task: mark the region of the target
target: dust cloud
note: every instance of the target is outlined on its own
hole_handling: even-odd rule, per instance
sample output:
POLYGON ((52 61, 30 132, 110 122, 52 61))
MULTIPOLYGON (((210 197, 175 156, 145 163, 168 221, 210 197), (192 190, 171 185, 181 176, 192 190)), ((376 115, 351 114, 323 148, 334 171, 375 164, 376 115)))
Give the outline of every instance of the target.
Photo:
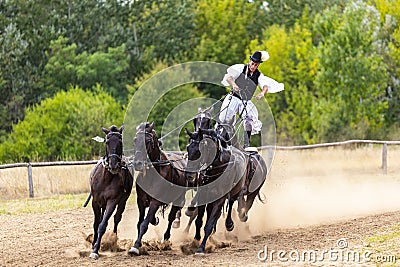
MULTIPOLYGON (((382 174, 380 163, 380 150, 371 149, 351 150, 331 150, 327 149, 322 151, 305 152, 301 151, 279 152, 275 154, 274 163, 262 190, 261 198, 265 200, 263 204, 257 199, 249 213, 249 218, 247 222, 240 222, 234 209, 233 218, 236 228, 231 232, 225 231, 225 211, 220 218, 217 227, 217 232, 210 243, 218 246, 218 241, 225 245, 250 239, 254 236, 281 229, 298 228, 316 225, 334 223, 370 215, 400 210, 400 199, 397 194, 400 190, 400 177, 396 174, 397 170, 391 165, 392 170, 386 175, 382 174)), ((136 207, 131 206, 127 209, 120 224, 119 239, 135 240, 137 236, 136 226, 138 217, 136 207)), ((182 213, 180 229, 171 229, 171 240, 174 246, 186 247, 184 253, 189 249, 193 249, 194 222, 188 234, 183 231, 189 219, 182 213)), ((164 232, 167 227, 167 219, 169 210, 167 210, 164 217, 160 214, 156 215, 160 218, 160 223, 157 227, 151 225, 143 240, 162 240, 164 232)), ((204 232, 202 227, 201 234, 203 238, 204 232)), ((203 218, 203 227, 205 223, 205 218, 203 218)), ((233 208, 237 208, 237 202, 233 208)))

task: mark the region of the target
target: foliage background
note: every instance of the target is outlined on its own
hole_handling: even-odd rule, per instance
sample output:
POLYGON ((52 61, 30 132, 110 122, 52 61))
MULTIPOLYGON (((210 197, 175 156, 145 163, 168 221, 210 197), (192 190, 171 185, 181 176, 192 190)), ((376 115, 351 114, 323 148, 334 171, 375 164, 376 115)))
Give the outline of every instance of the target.
MULTIPOLYGON (((250 55, 257 49, 267 50, 272 57, 259 67, 263 73, 285 84, 285 92, 266 96, 275 118, 279 145, 306 144, 353 139, 399 139, 398 129, 400 124, 400 0, 272 0, 268 1, 220 0, 180 0, 176 1, 158 0, 140 1, 100 0, 62 0, 58 1, 36 0, 0 0, 0 163, 20 161, 78 159, 92 159, 104 153, 101 146, 90 141, 91 136, 103 135, 99 127, 122 123, 125 110, 133 93, 147 77, 166 67, 189 61, 212 61, 226 64, 247 63, 250 55)), ((226 93, 226 88, 202 84, 195 84, 182 88, 177 92, 165 95, 152 112, 157 125, 168 112, 167 107, 176 105, 191 97, 208 96, 218 99, 226 93)))

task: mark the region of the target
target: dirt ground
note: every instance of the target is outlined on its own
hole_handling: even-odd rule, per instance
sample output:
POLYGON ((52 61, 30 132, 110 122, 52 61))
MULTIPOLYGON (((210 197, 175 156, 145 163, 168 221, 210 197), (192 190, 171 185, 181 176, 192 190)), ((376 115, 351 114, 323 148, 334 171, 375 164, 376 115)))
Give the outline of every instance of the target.
MULTIPOLYGON (((150 226, 143 240, 148 242, 146 255, 130 257, 127 252, 136 236, 137 211, 134 204, 128 205, 118 231, 118 240, 108 232, 102 240, 114 245, 114 251, 100 251, 100 258, 96 261, 88 257, 92 249, 86 239, 92 232, 93 217, 91 207, 38 214, 0 215, 0 266, 175 266, 400 266, 400 199, 398 195, 400 191, 400 180, 394 158, 396 151, 392 151, 391 155, 388 175, 380 175, 379 156, 367 157, 370 150, 363 150, 355 154, 351 151, 338 151, 336 159, 329 150, 313 154, 281 152, 275 159, 275 164, 267 182, 263 187, 263 197, 267 203, 256 202, 249 214, 249 221, 243 224, 235 218, 235 229, 229 233, 225 231, 223 215, 219 221, 217 232, 208 243, 208 252, 203 256, 197 256, 187 250, 193 242, 194 231, 193 226, 189 234, 182 233, 188 218, 183 214, 181 228, 172 230, 171 244, 167 245, 159 243, 166 228, 166 214, 164 220, 160 214, 160 226, 150 226), (355 253, 369 256, 370 262, 365 262, 365 258, 343 257, 347 253, 355 253), (394 261, 381 265, 379 256, 394 256, 394 261), (318 258, 307 258, 312 253, 318 258), (372 236, 377 242, 370 241, 372 236)), ((110 220, 108 230, 113 226, 114 221, 110 220)))
MULTIPOLYGON (((120 251, 101 251, 99 260, 95 261, 88 257, 91 251, 85 239, 92 231, 93 218, 91 208, 85 208, 40 214, 0 215, 0 266, 166 266, 325 266, 376 266, 376 262, 363 262, 364 259, 347 261, 329 258, 327 254, 318 260, 296 258, 294 252, 315 251, 320 258, 322 251, 347 250, 361 252, 384 253, 385 251, 377 251, 364 241, 371 236, 388 234, 400 225, 400 211, 388 211, 375 215, 354 215, 354 205, 349 204, 353 209, 351 213, 337 205, 337 211, 327 209, 324 214, 320 208, 307 211, 305 203, 296 202, 296 196, 292 196, 292 201, 284 202, 271 192, 266 204, 256 203, 248 223, 242 223, 237 220, 234 231, 230 233, 225 232, 222 219, 219 223, 217 232, 209 243, 207 255, 201 256, 194 255, 181 248, 188 248, 192 242, 194 229, 187 235, 182 232, 187 219, 183 215, 181 228, 172 230, 171 246, 162 246, 159 242, 165 229, 166 220, 159 214, 161 221, 159 227, 150 226, 144 240, 148 241, 147 255, 130 257, 127 252, 136 234, 136 208, 132 205, 128 206, 120 225, 117 245, 120 251), (278 251, 288 252, 278 260, 278 251), (347 246, 339 247, 339 242, 345 242, 347 246), (300 216, 296 211, 303 210, 304 216, 300 216), (259 260, 266 255, 270 255, 263 261, 259 260), (281 207, 271 208, 271 204, 281 207), (271 255, 272 250, 276 253, 271 255)), ((117 240, 108 232, 103 241, 110 243, 117 240)), ((316 207, 322 205, 324 201, 312 204, 316 207)), ((305 199, 299 190, 297 196, 305 199)), ((388 253, 398 253, 398 251, 386 251, 388 253)), ((108 229, 114 224, 111 220, 108 229)), ((327 192, 323 193, 328 197, 327 192)))
MULTIPOLYGON (((246 240, 239 240, 235 234, 229 242, 229 236, 221 237, 215 237, 216 240, 224 240, 231 245, 223 248, 217 248, 203 256, 185 255, 179 246, 190 243, 191 237, 184 238, 180 237, 180 241, 172 241, 172 250, 160 251, 148 251, 148 255, 130 257, 126 251, 114 252, 101 252, 99 260, 95 261, 88 257, 90 250, 85 244, 86 233, 89 233, 92 217, 90 209, 80 209, 64 212, 30 215, 8 216, 1 216, 0 266, 165 266, 169 265, 178 266, 312 266, 310 262, 281 262, 276 259, 272 262, 268 259, 263 262, 258 259, 257 255, 267 245, 269 249, 290 251, 295 249, 299 251, 310 250, 319 250, 337 248, 337 240, 345 238, 349 245, 348 249, 363 251, 363 238, 369 236, 387 232, 400 222, 400 212, 387 213, 350 220, 338 223, 290 229, 277 229, 258 235, 249 235, 246 240)), ((338 266, 344 266, 353 265, 348 262, 330 262, 326 260, 316 262, 314 266, 327 266, 331 264, 338 266)), ((119 242, 120 248, 129 248, 131 241, 124 235, 119 242)), ((374 263, 357 263, 353 266, 375 266, 374 263)), ((125 215, 129 216, 133 215, 130 208, 125 215)), ((219 241, 214 243, 220 244, 223 242, 219 241)))

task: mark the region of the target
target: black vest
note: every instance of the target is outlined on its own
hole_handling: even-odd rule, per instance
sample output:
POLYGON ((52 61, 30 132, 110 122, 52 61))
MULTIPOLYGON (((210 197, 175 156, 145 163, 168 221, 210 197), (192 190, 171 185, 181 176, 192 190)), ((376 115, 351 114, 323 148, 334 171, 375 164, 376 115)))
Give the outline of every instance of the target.
POLYGON ((242 100, 251 100, 252 97, 258 85, 258 79, 261 73, 258 69, 255 70, 252 75, 248 76, 246 80, 246 77, 247 65, 245 65, 242 72, 239 76, 235 81, 235 83, 240 87, 239 92, 235 93, 238 94, 242 100))

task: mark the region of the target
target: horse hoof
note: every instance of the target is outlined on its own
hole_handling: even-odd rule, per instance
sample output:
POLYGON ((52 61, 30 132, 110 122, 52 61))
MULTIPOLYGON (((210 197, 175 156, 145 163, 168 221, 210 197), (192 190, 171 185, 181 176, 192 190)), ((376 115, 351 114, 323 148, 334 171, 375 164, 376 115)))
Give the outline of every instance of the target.
POLYGON ((246 213, 244 216, 240 217, 240 221, 242 222, 246 222, 248 220, 248 216, 246 213))
POLYGON ((161 242, 161 244, 166 245, 172 244, 170 243, 172 242, 168 239, 165 239, 163 238, 161 242))
POLYGON ((230 224, 225 224, 226 228, 227 231, 231 232, 234 228, 234 223, 233 222, 230 224))
POLYGON ((157 226, 159 223, 159 218, 158 217, 154 217, 154 218, 151 222, 150 220, 150 224, 154 225, 152 226, 157 226))
POLYGON ((198 249, 195 253, 195 255, 202 256, 206 255, 205 254, 203 249, 198 249))
POLYGON ((94 253, 92 252, 89 257, 95 260, 98 260, 99 256, 97 253, 94 253))
POLYGON ((139 249, 135 247, 131 247, 128 252, 130 255, 135 255, 139 256, 140 254, 139 249))
POLYGON ((186 216, 191 217, 193 216, 194 212, 194 210, 192 210, 186 209, 185 214, 186 216))
POLYGON ((179 228, 180 226, 180 221, 178 218, 174 220, 172 226, 174 228, 179 228))

